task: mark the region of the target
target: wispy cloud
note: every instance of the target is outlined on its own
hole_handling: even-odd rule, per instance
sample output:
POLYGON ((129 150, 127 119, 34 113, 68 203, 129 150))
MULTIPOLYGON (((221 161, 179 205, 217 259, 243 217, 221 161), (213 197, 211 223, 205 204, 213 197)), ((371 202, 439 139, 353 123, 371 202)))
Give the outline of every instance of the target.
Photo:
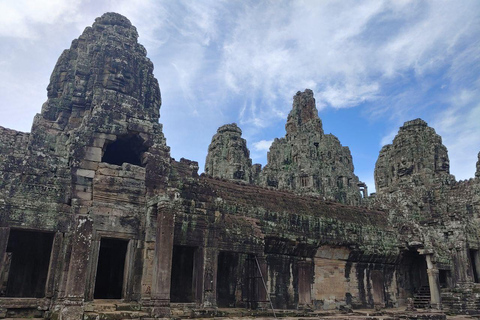
POLYGON ((46 0, 42 1, 22 0, 14 1, 0 1, 0 37, 33 39, 39 36, 37 27, 45 24, 52 25, 58 23, 67 23, 76 21, 78 17, 78 10, 82 0, 63 1, 65 0, 46 0))
POLYGON ((254 146, 255 151, 268 151, 273 141, 274 140, 261 140, 253 143, 253 148, 254 146))
MULTIPOLYGON (((238 93, 253 92, 269 103, 263 103, 264 108, 271 108, 276 103, 290 99, 291 94, 306 83, 315 90, 318 104, 338 108, 354 106, 366 101, 372 102, 387 89, 381 82, 413 71, 418 78, 444 67, 449 67, 456 55, 462 52, 461 40, 474 39, 471 26, 479 20, 473 9, 474 2, 453 3, 445 1, 437 2, 401 1, 332 2, 327 1, 320 4, 306 1, 286 2, 279 1, 277 6, 271 6, 269 2, 262 2, 247 9, 238 18, 231 37, 225 41, 222 62, 225 82, 230 89, 238 93)), ((257 108, 255 115, 270 118, 276 114, 262 113, 262 108, 257 108)), ((477 27, 475 34, 479 34, 477 27)))
POLYGON ((480 115, 480 109, 479 94, 478 90, 474 91, 461 90, 456 96, 452 97, 452 101, 451 106, 436 116, 431 124, 443 138, 443 143, 448 147, 451 168, 457 179, 467 179, 473 177, 476 169, 475 164, 477 160, 477 152, 480 151, 480 127, 479 123, 480 115))

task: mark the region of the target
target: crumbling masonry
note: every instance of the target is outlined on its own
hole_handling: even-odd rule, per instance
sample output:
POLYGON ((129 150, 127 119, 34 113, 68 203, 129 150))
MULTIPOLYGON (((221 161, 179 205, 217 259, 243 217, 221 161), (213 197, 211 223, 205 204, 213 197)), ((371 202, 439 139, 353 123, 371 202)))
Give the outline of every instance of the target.
POLYGON ((253 165, 240 129, 234 124, 222 126, 212 140, 207 157, 204 175, 198 176, 198 165, 195 161, 171 159, 159 122, 160 90, 145 49, 138 43, 136 30, 126 18, 114 13, 107 13, 95 21, 59 58, 48 87, 48 100, 34 119, 31 134, 0 128, 0 317, 33 316, 55 319, 93 319, 119 313, 125 318, 150 318, 168 316, 177 308, 188 308, 204 314, 227 307, 265 308, 270 300, 276 309, 402 308, 412 297, 416 307, 441 309, 455 313, 477 313, 480 308, 480 245, 479 236, 480 192, 480 158, 474 179, 457 182, 449 172, 448 155, 440 137, 421 119, 406 122, 391 144, 381 150, 375 169, 376 195, 368 197, 366 186, 355 175, 350 151, 334 136, 323 132, 312 91, 297 92, 286 125, 286 137, 273 141, 266 166, 253 165), (117 300, 114 310, 98 307, 103 299, 117 300))

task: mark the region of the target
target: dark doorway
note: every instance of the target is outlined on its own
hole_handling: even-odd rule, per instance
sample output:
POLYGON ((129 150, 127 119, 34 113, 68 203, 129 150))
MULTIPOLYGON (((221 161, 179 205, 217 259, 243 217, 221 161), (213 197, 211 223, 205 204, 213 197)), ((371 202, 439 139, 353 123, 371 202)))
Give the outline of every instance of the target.
POLYGON ((182 246, 175 246, 173 248, 172 265, 170 298, 171 302, 193 302, 195 289, 194 280, 194 262, 196 247, 182 246))
POLYGON ((45 296, 45 286, 47 278, 54 234, 50 233, 18 230, 11 230, 7 247, 7 254, 11 259, 8 274, 8 279, 6 292, 6 296, 11 297, 33 297, 40 298, 45 296))
POLYGON ((94 295, 94 299, 121 299, 124 279, 124 268, 128 242, 127 240, 106 238, 102 238, 100 242, 100 248, 96 276, 94 295))
POLYGON ((220 252, 218 256, 217 281, 217 303, 218 307, 236 307, 236 295, 237 287, 239 254, 231 252, 220 252))
POLYGON ((137 135, 127 135, 118 137, 117 140, 107 145, 104 154, 102 158, 102 162, 104 162, 120 166, 124 163, 128 163, 139 166, 142 166, 142 155, 147 149, 144 145, 143 139, 137 135))
POLYGON ((406 277, 405 281, 405 289, 413 295, 421 291, 424 292, 429 292, 429 284, 427 270, 427 266, 425 257, 421 255, 415 250, 411 250, 403 253, 403 258, 402 264, 405 269, 405 273, 406 277))
POLYGON ((451 275, 450 277, 450 271, 448 270, 439 269, 439 280, 440 288, 448 288, 451 275))
POLYGON ((477 259, 478 251, 473 249, 470 249, 469 251, 471 264, 474 281, 475 283, 479 283, 479 269, 478 269, 480 266, 477 265, 477 259))

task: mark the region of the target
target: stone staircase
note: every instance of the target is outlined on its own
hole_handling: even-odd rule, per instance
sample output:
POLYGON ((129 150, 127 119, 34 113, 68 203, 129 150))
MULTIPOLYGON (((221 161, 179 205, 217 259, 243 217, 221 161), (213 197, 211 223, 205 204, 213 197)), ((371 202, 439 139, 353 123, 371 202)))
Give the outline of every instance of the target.
POLYGON ((149 318, 149 313, 141 311, 140 305, 136 303, 120 302, 117 300, 112 301, 106 300, 102 300, 98 301, 95 301, 86 305, 83 320, 113 320, 134 319, 139 320, 149 318))
POLYGON ((430 304, 431 300, 430 290, 428 286, 423 286, 418 289, 414 295, 414 307, 416 308, 425 309, 430 308, 430 304))

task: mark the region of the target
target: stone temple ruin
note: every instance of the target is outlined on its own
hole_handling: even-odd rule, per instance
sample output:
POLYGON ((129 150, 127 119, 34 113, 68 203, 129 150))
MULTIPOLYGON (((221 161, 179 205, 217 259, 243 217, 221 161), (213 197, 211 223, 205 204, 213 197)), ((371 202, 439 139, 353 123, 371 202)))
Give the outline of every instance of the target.
POLYGON ((286 137, 273 141, 266 166, 253 165, 241 131, 235 124, 223 125, 214 137, 208 151, 204 174, 199 176, 196 161, 171 159, 159 122, 160 90, 144 47, 138 43, 136 30, 124 16, 108 12, 94 22, 59 58, 48 87, 48 98, 34 119, 31 134, 0 128, 0 317, 42 317, 52 319, 120 319, 218 315, 227 308, 267 309, 316 310, 384 309, 393 308, 433 308, 448 313, 478 314, 480 309, 480 157, 473 180, 457 181, 449 172, 448 153, 438 134, 419 118, 404 124, 391 144, 381 150, 375 169, 376 194, 369 197, 365 185, 355 175, 350 151, 334 136, 323 132, 312 91, 297 92, 286 125, 286 137))

